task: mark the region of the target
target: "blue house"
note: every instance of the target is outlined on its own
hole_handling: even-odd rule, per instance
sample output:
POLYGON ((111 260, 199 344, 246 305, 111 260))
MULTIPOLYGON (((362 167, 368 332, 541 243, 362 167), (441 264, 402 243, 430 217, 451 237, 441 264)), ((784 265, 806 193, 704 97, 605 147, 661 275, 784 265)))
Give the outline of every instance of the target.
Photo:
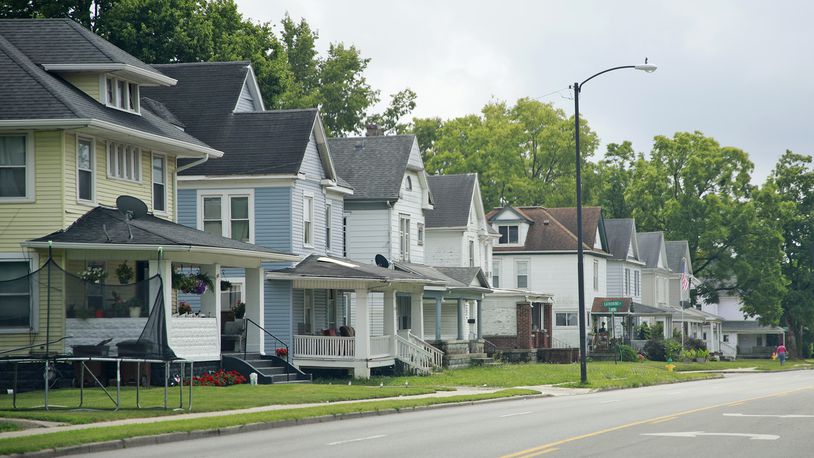
POLYGON ((286 346, 295 365, 304 368, 331 368, 352 369, 357 376, 369 376, 372 367, 393 365, 399 354, 415 370, 429 370, 430 351, 398 342, 395 333, 371 336, 366 300, 356 300, 351 308, 349 296, 366 299, 370 290, 397 292, 420 290, 430 281, 419 276, 341 259, 344 253, 344 197, 353 193, 351 187, 337 176, 318 109, 265 111, 251 66, 245 62, 158 65, 162 72, 178 80, 177 86, 146 91, 145 95, 172 112, 175 124, 211 145, 218 145, 225 152, 223 159, 188 164, 178 177, 179 222, 192 227, 303 257, 301 264, 266 264, 262 284, 263 306, 261 310, 246 301, 250 294, 244 274, 240 269, 222 270, 216 273, 232 287, 221 295, 224 309, 243 301, 246 305, 247 327, 262 329, 257 338, 246 343, 253 352, 272 354, 286 346))

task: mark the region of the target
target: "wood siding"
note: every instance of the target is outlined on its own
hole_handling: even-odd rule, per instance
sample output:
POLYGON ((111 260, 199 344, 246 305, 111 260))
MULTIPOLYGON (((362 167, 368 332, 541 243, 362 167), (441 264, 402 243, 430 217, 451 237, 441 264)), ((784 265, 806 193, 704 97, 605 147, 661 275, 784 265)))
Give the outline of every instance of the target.
POLYGON ((88 73, 62 73, 60 76, 71 84, 97 101, 103 103, 106 101, 101 98, 100 89, 100 75, 95 73, 90 74, 88 73))
POLYGON ((389 213, 392 210, 384 209, 367 210, 357 209, 347 211, 347 253, 349 258, 366 263, 374 263, 375 254, 381 254, 392 259, 396 259, 391 252, 388 229, 389 213))

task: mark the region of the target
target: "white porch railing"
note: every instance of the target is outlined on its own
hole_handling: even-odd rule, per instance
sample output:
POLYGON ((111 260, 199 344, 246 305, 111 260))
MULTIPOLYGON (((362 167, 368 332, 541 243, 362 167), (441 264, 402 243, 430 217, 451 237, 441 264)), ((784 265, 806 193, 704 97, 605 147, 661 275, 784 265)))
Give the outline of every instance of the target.
POLYGON ((355 337, 331 336, 318 336, 296 335, 294 337, 293 356, 301 358, 345 359, 354 359, 355 355, 355 337))
POLYGON ((443 364, 443 357, 444 353, 442 351, 418 337, 410 332, 409 334, 409 338, 411 342, 419 346, 430 354, 431 356, 432 365, 437 368, 441 368, 443 364))
POLYGON ((733 345, 727 342, 720 342, 721 352, 724 357, 729 357, 733 358, 737 357, 737 348, 733 345))
POLYGON ((370 357, 375 358, 375 357, 392 356, 391 346, 392 344, 392 336, 376 336, 370 338, 370 357))
POLYGON ((397 335, 393 337, 396 339, 397 358, 406 364, 417 373, 426 374, 430 373, 433 369, 432 356, 429 352, 425 350, 420 346, 400 336, 397 335))

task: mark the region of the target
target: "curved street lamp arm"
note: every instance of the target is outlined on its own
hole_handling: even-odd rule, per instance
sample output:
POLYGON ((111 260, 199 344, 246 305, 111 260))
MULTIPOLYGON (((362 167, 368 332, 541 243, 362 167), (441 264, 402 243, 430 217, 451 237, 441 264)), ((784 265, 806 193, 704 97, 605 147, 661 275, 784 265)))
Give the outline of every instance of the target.
POLYGON ((624 66, 620 66, 607 69, 597 73, 584 80, 583 82, 578 85, 580 89, 585 83, 586 83, 592 79, 602 74, 621 69, 636 68, 636 66, 634 65, 628 65, 624 66))

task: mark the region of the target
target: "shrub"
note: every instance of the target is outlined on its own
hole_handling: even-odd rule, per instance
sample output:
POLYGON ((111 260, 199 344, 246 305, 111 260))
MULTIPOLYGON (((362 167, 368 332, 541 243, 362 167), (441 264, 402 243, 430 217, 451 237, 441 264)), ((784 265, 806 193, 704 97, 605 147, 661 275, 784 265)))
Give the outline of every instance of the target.
POLYGON ((691 337, 686 337, 684 343, 684 348, 692 350, 706 350, 707 348, 706 344, 703 340, 691 337))
POLYGON ((639 340, 650 340, 652 335, 651 330, 647 322, 643 322, 639 327, 638 332, 638 336, 637 336, 639 340))
POLYGON ((650 334, 652 339, 661 340, 663 339, 664 333, 664 324, 660 322, 657 322, 652 326, 650 330, 650 334))
POLYGON ((668 359, 676 359, 679 357, 681 350, 681 344, 673 339, 662 340, 660 339, 652 339, 646 343, 643 350, 648 359, 659 361, 665 361, 668 359))
POLYGON ((621 361, 634 362, 638 360, 638 355, 636 351, 633 347, 628 345, 621 344, 616 347, 616 351, 618 354, 621 361))

